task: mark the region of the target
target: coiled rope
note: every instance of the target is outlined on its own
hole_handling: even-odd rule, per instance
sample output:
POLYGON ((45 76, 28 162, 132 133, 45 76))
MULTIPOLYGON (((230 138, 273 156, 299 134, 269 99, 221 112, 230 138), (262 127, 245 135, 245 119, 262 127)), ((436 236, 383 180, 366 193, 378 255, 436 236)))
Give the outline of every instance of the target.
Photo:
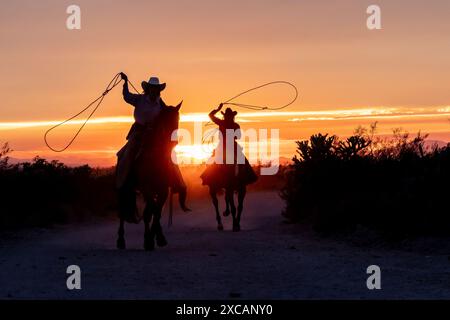
MULTIPOLYGON (((44 135, 44 141, 47 147, 51 150, 59 153, 64 151, 68 149, 73 143, 88 122, 100 106, 102 103, 106 95, 121 82, 120 72, 113 77, 113 79, 109 83, 106 88, 101 95, 76 114, 65 120, 57 124, 46 131, 44 135), (47 137, 50 132, 57 128, 74 119, 82 114, 93 106, 95 103, 96 105, 86 119, 78 129, 74 135, 64 147, 60 149, 57 149, 51 146, 49 142, 47 137)), ((129 80, 128 82, 138 94, 139 92, 129 80)))
MULTIPOLYGON (((299 93, 297 88, 292 82, 286 81, 278 80, 280 81, 274 81, 262 84, 255 87, 251 88, 236 95, 222 103, 224 105, 232 105, 238 107, 256 111, 264 111, 262 110, 276 111, 281 110, 291 105, 298 99, 299 93), (274 84, 280 84, 287 85, 293 88, 295 93, 293 99, 286 104, 281 106, 275 107, 271 107, 259 105, 255 105, 233 102, 232 101, 248 93, 274 84)), ((213 144, 214 136, 218 129, 212 130, 202 139, 202 145, 208 145, 212 152, 213 147, 211 147, 213 144)), ((210 121, 205 124, 205 127, 210 125, 213 123, 210 121)))
POLYGON ((242 92, 223 102, 224 105, 231 105, 252 110, 269 110, 274 111, 283 109, 293 104, 297 99, 299 94, 296 86, 290 82, 286 81, 272 81, 274 82, 269 82, 255 87, 242 92), (274 84, 282 84, 287 85, 293 88, 295 92, 294 98, 288 103, 284 105, 277 107, 270 107, 257 105, 253 105, 233 102, 232 101, 248 93, 274 84))
MULTIPOLYGON (((290 82, 286 81, 273 81, 249 89, 242 92, 223 102, 224 105, 231 105, 242 108, 253 110, 265 110, 274 111, 283 109, 293 104, 298 99, 298 90, 296 86, 290 82), (287 104, 277 107, 272 107, 234 102, 232 101, 248 93, 274 84, 282 84, 287 85, 293 88, 295 92, 294 98, 287 104)), ((63 152, 71 146, 84 128, 87 123, 98 109, 102 103, 106 95, 122 81, 120 73, 117 73, 108 84, 102 94, 84 108, 72 116, 48 129, 44 135, 44 141, 47 147, 51 150, 58 153, 63 152), (52 147, 48 141, 48 134, 55 129, 78 117, 92 107, 93 105, 94 107, 86 119, 78 129, 74 135, 65 146, 59 149, 52 147)), ((140 93, 129 79, 128 82, 137 93, 140 93)), ((208 137, 205 137, 203 140, 204 143, 208 137)), ((211 123, 207 123, 206 126, 211 123)))

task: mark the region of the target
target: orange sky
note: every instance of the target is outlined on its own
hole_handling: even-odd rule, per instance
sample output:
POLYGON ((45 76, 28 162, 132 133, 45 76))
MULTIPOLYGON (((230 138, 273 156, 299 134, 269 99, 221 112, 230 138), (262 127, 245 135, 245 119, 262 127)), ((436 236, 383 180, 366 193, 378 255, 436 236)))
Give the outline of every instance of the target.
MULTIPOLYGON (((450 4, 447 0, 421 1, 376 1, 382 11, 382 31, 369 31, 366 27, 366 7, 375 2, 362 0, 320 1, 266 0, 252 1, 76 1, 82 12, 82 30, 70 31, 65 28, 66 9, 73 1, 48 0, 32 1, 20 0, 3 4, 0 13, 0 66, 2 73, 0 80, 0 142, 9 141, 15 151, 12 157, 27 158, 37 154, 49 157, 56 157, 44 147, 42 137, 48 123, 68 117, 99 95, 112 76, 120 71, 126 72, 135 84, 155 74, 168 84, 163 98, 171 105, 184 100, 182 114, 205 113, 224 99, 250 87, 273 80, 287 80, 296 84, 302 97, 282 115, 242 115, 246 110, 240 110, 244 127, 280 128, 283 155, 289 157, 294 153, 294 141, 320 131, 347 135, 359 124, 367 125, 378 119, 381 134, 398 126, 413 132, 430 132, 433 139, 450 140, 448 75, 450 70, 450 18, 450 4), (342 110, 351 111, 343 115, 342 110)), ((70 151, 57 157, 71 163, 87 162, 97 165, 108 165, 114 163, 114 152, 123 144, 129 123, 118 117, 129 117, 132 111, 122 100, 119 88, 109 94, 95 118, 103 120, 88 125, 70 151)), ((279 105, 287 101, 292 93, 285 88, 276 87, 245 97, 245 102, 279 105)), ((67 138, 74 125, 52 134, 53 141, 57 143, 67 138)), ((191 127, 188 117, 181 126, 191 127)))

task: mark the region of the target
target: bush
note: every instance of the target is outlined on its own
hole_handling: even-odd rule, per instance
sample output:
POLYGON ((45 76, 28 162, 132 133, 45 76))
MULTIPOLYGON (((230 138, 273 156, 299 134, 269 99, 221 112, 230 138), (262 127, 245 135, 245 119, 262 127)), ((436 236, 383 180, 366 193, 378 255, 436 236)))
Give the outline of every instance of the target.
POLYGON ((57 161, 48 162, 47 160, 37 157, 32 161, 13 165, 9 164, 6 155, 10 150, 6 143, 0 153, 0 229, 24 226, 46 226, 56 223, 63 223, 71 221, 80 221, 89 215, 103 216, 116 207, 116 200, 114 188, 114 177, 112 170, 100 169, 93 169, 88 166, 69 167, 57 161))
MULTIPOLYGON (((0 150, 0 229, 30 226, 49 226, 56 223, 81 222, 92 216, 103 216, 116 213, 117 203, 114 179, 114 167, 107 169, 94 169, 88 166, 69 167, 57 161, 48 161, 39 157, 34 158, 33 161, 11 165, 7 156, 11 150, 7 143, 0 150)), ((200 176, 205 166, 194 165, 181 167, 182 174, 188 186, 188 201, 192 199, 211 201, 207 188, 202 186, 200 176)), ((261 176, 256 184, 250 186, 250 190, 256 191, 280 189, 283 183, 283 167, 280 167, 280 172, 273 176, 261 176)), ((260 167, 254 167, 258 173, 260 167)))
POLYGON ((281 194, 286 203, 286 208, 282 215, 292 221, 310 224, 318 231, 328 233, 353 231, 359 225, 376 230, 389 237, 402 238, 410 236, 437 234, 450 234, 450 219, 445 197, 449 194, 450 168, 450 145, 443 148, 425 146, 426 137, 419 133, 414 139, 407 134, 395 129, 393 138, 374 138, 375 124, 369 131, 363 128, 358 128, 353 136, 341 141, 337 136, 318 134, 314 135, 307 141, 298 141, 298 156, 293 157, 294 162, 286 172, 286 184, 283 188, 281 194))

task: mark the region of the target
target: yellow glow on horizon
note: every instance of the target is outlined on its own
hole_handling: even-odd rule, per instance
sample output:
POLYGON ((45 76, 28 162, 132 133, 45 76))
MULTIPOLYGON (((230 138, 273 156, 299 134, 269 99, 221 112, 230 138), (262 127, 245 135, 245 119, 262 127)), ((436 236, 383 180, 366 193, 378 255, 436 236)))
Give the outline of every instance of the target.
POLYGON ((191 145, 178 145, 174 148, 177 155, 178 162, 186 162, 190 163, 192 160, 196 160, 200 162, 204 162, 211 157, 212 153, 206 145, 195 144, 191 145))
MULTIPOLYGON (((236 121, 245 123, 262 122, 257 118, 289 118, 285 121, 297 122, 302 121, 346 120, 367 119, 378 118, 403 118, 426 117, 439 117, 450 116, 450 107, 444 105, 443 107, 421 108, 403 108, 381 107, 361 108, 336 110, 298 111, 275 111, 239 112, 236 121)), ((22 121, 0 122, 0 130, 8 130, 38 127, 52 127, 62 122, 62 120, 39 120, 37 121, 22 121)), ((113 116, 111 117, 100 117, 89 120, 88 124, 129 123, 133 122, 132 116, 113 116)), ((210 120, 207 113, 187 113, 180 115, 180 123, 209 122, 210 120)), ((82 125, 86 119, 72 120, 62 125, 82 125)))
MULTIPOLYGON (((63 121, 52 120, 54 121, 33 121, 11 122, 0 122, 0 130, 6 130, 26 128, 41 127, 49 127, 55 126, 61 123, 63 121)), ((88 123, 93 124, 122 123, 133 123, 133 117, 121 116, 117 116, 115 117, 104 117, 92 119, 89 120, 88 123)), ((83 120, 72 120, 62 125, 80 125, 84 123, 85 119, 83 120)))

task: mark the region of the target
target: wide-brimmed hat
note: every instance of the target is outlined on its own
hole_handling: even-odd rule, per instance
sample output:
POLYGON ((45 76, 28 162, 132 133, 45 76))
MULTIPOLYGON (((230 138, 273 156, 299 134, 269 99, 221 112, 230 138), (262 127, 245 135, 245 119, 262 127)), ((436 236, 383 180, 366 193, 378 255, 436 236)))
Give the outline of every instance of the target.
POLYGON ((228 108, 224 111, 226 112, 221 112, 224 117, 235 117, 237 115, 237 111, 234 111, 230 108, 228 108))
POLYGON ((148 89, 147 88, 152 87, 156 87, 160 90, 158 91, 163 91, 165 88, 166 87, 166 83, 160 83, 159 78, 157 77, 151 77, 148 82, 144 81, 142 81, 141 85, 144 91, 148 89))

